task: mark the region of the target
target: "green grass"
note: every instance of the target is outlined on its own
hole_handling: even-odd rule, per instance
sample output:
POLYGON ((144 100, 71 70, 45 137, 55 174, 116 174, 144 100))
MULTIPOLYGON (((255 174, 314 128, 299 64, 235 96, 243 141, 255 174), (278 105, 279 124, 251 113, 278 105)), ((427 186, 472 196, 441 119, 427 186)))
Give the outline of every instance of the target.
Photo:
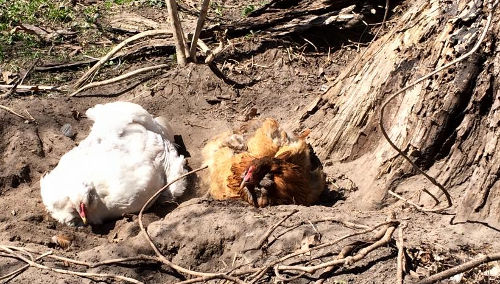
POLYGON ((249 15, 249 14, 255 10, 255 6, 253 5, 248 5, 244 7, 242 11, 242 16, 246 16, 245 17, 249 15))
POLYGON ((16 43, 20 43, 21 48, 16 52, 16 56, 25 56, 29 58, 37 56, 32 49, 40 45, 36 36, 14 30, 14 28, 20 24, 42 25, 50 25, 58 23, 65 23, 70 22, 73 18, 73 11, 69 6, 69 2, 63 1, 35 0, 0 0, 0 63, 6 59, 6 54, 8 47, 16 43))
POLYGON ((50 28, 55 30, 62 28, 75 31, 81 33, 90 28, 95 24, 97 17, 116 6, 129 4, 136 0, 112 0, 98 1, 96 4, 83 6, 79 5, 71 6, 70 0, 0 0, 0 63, 4 62, 10 58, 22 56, 30 58, 41 48, 47 48, 46 44, 42 42, 34 35, 29 34, 16 28, 20 24, 28 24, 43 28, 50 28))

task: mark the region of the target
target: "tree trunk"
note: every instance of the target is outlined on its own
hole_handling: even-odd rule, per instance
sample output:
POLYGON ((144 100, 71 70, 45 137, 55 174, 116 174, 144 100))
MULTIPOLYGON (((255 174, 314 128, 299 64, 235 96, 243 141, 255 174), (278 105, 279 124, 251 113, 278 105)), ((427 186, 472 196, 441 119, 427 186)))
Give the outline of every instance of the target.
MULTIPOLYGON (((392 25, 386 34, 375 41, 340 76, 330 89, 302 115, 301 125, 313 129, 310 137, 319 156, 324 160, 331 160, 334 168, 350 177, 358 185, 359 203, 361 207, 378 207, 389 201, 387 191, 391 189, 427 207, 435 205, 433 199, 424 194, 418 200, 414 195, 425 187, 436 195, 442 204, 447 204, 443 194, 414 170, 385 140, 378 126, 381 105, 389 96, 410 83, 467 52, 474 46, 485 27, 489 9, 486 1, 407 1, 403 12, 393 17, 392 25)), ((452 195, 457 222, 473 221, 486 223, 500 229, 500 184, 498 178, 500 163, 500 152, 496 151, 500 129, 500 47, 496 44, 500 30, 500 8, 493 13, 493 21, 484 41, 477 52, 465 60, 411 88, 394 99, 386 110, 383 123, 390 137, 410 158, 447 188, 452 195)))

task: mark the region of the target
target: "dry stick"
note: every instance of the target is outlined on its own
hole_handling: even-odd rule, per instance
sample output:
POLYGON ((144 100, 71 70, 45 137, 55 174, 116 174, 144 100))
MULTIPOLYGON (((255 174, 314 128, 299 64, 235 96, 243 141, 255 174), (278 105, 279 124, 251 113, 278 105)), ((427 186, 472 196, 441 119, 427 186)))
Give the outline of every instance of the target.
POLYGON ((396 274, 397 278, 397 282, 395 283, 402 284, 404 283, 404 254, 404 248, 403 231, 406 226, 406 224, 401 224, 398 229, 398 240, 397 245, 398 249, 397 266, 397 272, 396 274))
POLYGON ((417 282, 417 284, 430 284, 435 283, 439 281, 453 276, 454 275, 461 273, 476 267, 484 263, 500 260, 500 252, 498 252, 493 254, 482 256, 474 260, 469 261, 460 265, 456 266, 441 272, 433 275, 421 281, 417 282))
MULTIPOLYGON (((28 265, 27 263, 26 265, 8 274, 1 276, 0 275, 0 280, 9 278, 5 283, 13 279, 19 273, 30 267, 29 263, 28 265)), ((34 259, 34 261, 37 261, 43 258, 48 255, 52 254, 52 251, 49 251, 41 255, 34 259)))
POLYGON ((82 86, 88 79, 91 76, 108 60, 115 54, 128 44, 134 41, 145 37, 158 35, 163 34, 171 34, 171 31, 167 30, 151 30, 142 32, 131 37, 125 40, 116 46, 109 52, 103 57, 90 69, 74 84, 73 88, 76 89, 82 86))
MULTIPOLYGON (((106 260, 100 262, 94 263, 90 263, 56 255, 50 254, 46 257, 78 265, 85 266, 90 268, 94 268, 100 266, 121 263, 126 262, 146 260, 161 262, 158 258, 153 256, 141 255, 132 257, 112 259, 106 260)), ((26 253, 39 253, 36 251, 31 249, 20 247, 5 245, 4 247, 14 250, 20 251, 26 253)))
MULTIPOLYGON (((27 91, 60 91, 62 90, 58 87, 53 86, 35 85, 23 85, 19 84, 16 88, 16 90, 27 91)), ((0 89, 11 89, 15 86, 11 84, 4 85, 6 84, 0 84, 0 89)))
POLYGON ((387 244, 391 239, 393 233, 396 229, 394 225, 387 228, 387 229, 384 235, 381 239, 369 246, 360 250, 357 254, 351 257, 347 257, 342 259, 337 259, 313 266, 287 266, 285 265, 276 267, 279 272, 281 270, 284 271, 288 270, 293 271, 300 271, 309 273, 313 273, 318 270, 332 266, 342 264, 351 264, 360 260, 368 254, 374 250, 378 248, 387 244))
POLYGON ((210 2, 210 0, 203 0, 203 2, 200 10, 200 14, 198 18, 197 25, 192 39, 190 49, 189 56, 194 62, 196 59, 196 52, 198 40, 200 34, 204 24, 210 2))
POLYGON ((157 65, 148 67, 140 68, 122 75, 110 79, 97 82, 93 82, 82 87, 75 91, 68 96, 72 97, 75 96, 81 92, 94 87, 97 87, 114 83, 127 79, 138 74, 139 74, 155 70, 160 69, 166 68, 170 66, 169 64, 159 64, 161 65, 157 65))
POLYGON ((298 212, 300 210, 295 209, 294 210, 281 219, 281 220, 269 228, 266 232, 260 239, 256 245, 255 247, 248 249, 243 250, 242 252, 246 252, 247 251, 260 249, 263 245, 267 239, 278 226, 279 226, 290 217, 294 214, 298 212))
POLYGON ((0 97, 1 99, 6 98, 10 96, 11 94, 15 92, 18 85, 22 85, 24 81, 28 75, 33 69, 38 62, 39 62, 40 58, 37 58, 37 59, 28 69, 24 74, 21 79, 16 83, 14 85, 8 92, 0 97))
POLYGON ((20 118, 25 120, 29 121, 32 120, 22 115, 7 107, 2 105, 0 105, 0 109, 3 109, 11 113, 20 118))
POLYGON ((176 47, 177 61, 178 65, 182 67, 188 63, 186 58, 190 51, 186 51, 187 49, 181 24, 178 16, 177 5, 175 0, 166 0, 167 8, 169 16, 171 20, 171 26, 173 33, 173 37, 176 47))
MULTIPOLYGON (((442 66, 413 82, 390 96, 383 104, 380 110, 379 126, 383 135, 392 148, 394 149, 406 160, 421 174, 425 176, 428 180, 442 191, 446 197, 447 201, 447 205, 441 208, 429 209, 422 206, 415 206, 415 204, 409 203, 419 210, 426 212, 437 212, 448 209, 452 206, 452 199, 448 191, 437 181, 426 173, 417 165, 399 148, 394 143, 390 138, 385 129, 383 123, 385 109, 390 102, 396 97, 411 88, 434 75, 464 60, 476 52, 482 43, 491 25, 494 8, 498 3, 498 0, 492 7, 488 13, 487 22, 484 29, 477 42, 470 51, 464 54, 458 58, 442 66)), ((391 190, 388 190, 389 193, 401 199, 400 197, 391 190)))
MULTIPOLYGON (((356 245, 350 244, 343 248, 337 256, 336 259, 340 259, 344 258, 354 250, 355 246, 356 245)), ((326 275, 334 270, 336 266, 332 266, 325 268, 319 277, 325 276, 326 277, 326 275)), ((323 284, 326 279, 327 278, 322 278, 322 279, 317 280, 314 284, 323 284)))
MULTIPOLYGON (((416 203, 398 194, 391 190, 389 190, 388 193, 393 196, 413 206, 419 210, 421 210, 425 212, 429 212, 428 209, 424 208, 423 206, 416 203)), ((432 212, 432 210, 429 211, 432 212)))
POLYGON ((212 279, 220 278, 232 281, 236 283, 245 283, 237 278, 232 277, 222 273, 207 273, 195 271, 190 270, 180 266, 173 263, 169 260, 160 252, 158 248, 153 242, 147 231, 144 226, 142 219, 144 211, 149 205, 154 200, 167 188, 172 184, 185 177, 189 175, 208 168, 209 167, 205 165, 180 176, 168 183, 157 191, 153 196, 148 199, 141 209, 138 215, 138 220, 141 231, 145 237, 147 241, 158 257, 161 262, 180 273, 197 276, 201 279, 205 277, 212 279))
POLYGON ((286 282, 295 280, 300 278, 306 274, 306 272, 301 272, 298 274, 294 276, 287 278, 281 275, 278 270, 277 267, 274 267, 274 272, 277 280, 280 281, 286 282))
POLYGON ((191 279, 179 282, 176 284, 186 284, 191 283, 206 282, 210 280, 217 279, 222 279, 238 283, 246 283, 236 278, 235 278, 225 274, 215 274, 211 276, 204 276, 191 279))
MULTIPOLYGON (((250 276, 254 278, 248 283, 254 283, 260 279, 271 267, 293 257, 307 253, 316 250, 336 244, 346 239, 363 234, 371 232, 375 230, 380 227, 388 225, 396 225, 399 223, 396 221, 385 221, 387 222, 380 223, 372 227, 362 231, 346 235, 337 239, 333 241, 309 248, 305 250, 300 250, 282 257, 279 259, 270 263, 259 269, 253 274, 250 276)), ((235 272, 234 275, 239 275, 246 274, 248 271, 235 272)))
MULTIPOLYGON (((367 229, 371 227, 365 225, 342 220, 336 220, 336 219, 332 217, 330 218, 326 218, 317 220, 309 221, 313 224, 315 224, 325 222, 329 222, 338 223, 343 225, 348 228, 355 229, 367 229)), ((301 223, 287 228, 281 232, 280 232, 276 238, 278 238, 289 232, 306 224, 307 223, 303 222, 301 223)))
POLYGON ((1 249, 9 253, 13 256, 25 262, 31 266, 31 267, 35 267, 40 269, 47 270, 63 274, 75 275, 84 277, 97 278, 113 278, 119 280, 126 281, 132 283, 140 284, 144 283, 135 279, 123 276, 110 274, 106 274, 90 273, 73 271, 61 269, 53 268, 43 265, 36 263, 36 262, 16 253, 7 247, 5 246, 0 246, 0 250, 1 249))

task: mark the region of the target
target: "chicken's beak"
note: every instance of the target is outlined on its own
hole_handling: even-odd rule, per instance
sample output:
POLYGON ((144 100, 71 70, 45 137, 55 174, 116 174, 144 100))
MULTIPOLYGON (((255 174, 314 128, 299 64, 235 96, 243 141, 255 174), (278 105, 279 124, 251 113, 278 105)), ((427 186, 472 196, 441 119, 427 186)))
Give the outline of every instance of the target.
POLYGON ((87 225, 86 210, 85 205, 82 201, 80 204, 80 207, 79 214, 81 218, 84 225, 87 225))
POLYGON ((240 189, 243 189, 246 185, 246 184, 251 177, 251 173, 252 174, 250 170, 248 170, 244 173, 242 181, 240 185, 240 189))
POLYGON ((240 185, 240 189, 243 189, 248 181, 252 179, 252 176, 255 170, 255 166, 251 165, 244 173, 243 175, 243 179, 240 185))
POLYGON ((241 183, 239 188, 242 189, 244 188, 246 184, 246 180, 244 178, 241 183))

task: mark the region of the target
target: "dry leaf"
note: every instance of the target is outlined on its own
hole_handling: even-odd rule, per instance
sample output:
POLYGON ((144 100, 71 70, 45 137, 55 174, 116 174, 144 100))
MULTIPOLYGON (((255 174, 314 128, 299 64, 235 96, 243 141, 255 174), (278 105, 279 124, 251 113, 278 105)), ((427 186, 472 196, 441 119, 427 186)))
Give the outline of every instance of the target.
POLYGON ((18 74, 13 73, 9 71, 3 71, 2 74, 2 80, 7 84, 12 84, 16 77, 18 77, 18 74))

